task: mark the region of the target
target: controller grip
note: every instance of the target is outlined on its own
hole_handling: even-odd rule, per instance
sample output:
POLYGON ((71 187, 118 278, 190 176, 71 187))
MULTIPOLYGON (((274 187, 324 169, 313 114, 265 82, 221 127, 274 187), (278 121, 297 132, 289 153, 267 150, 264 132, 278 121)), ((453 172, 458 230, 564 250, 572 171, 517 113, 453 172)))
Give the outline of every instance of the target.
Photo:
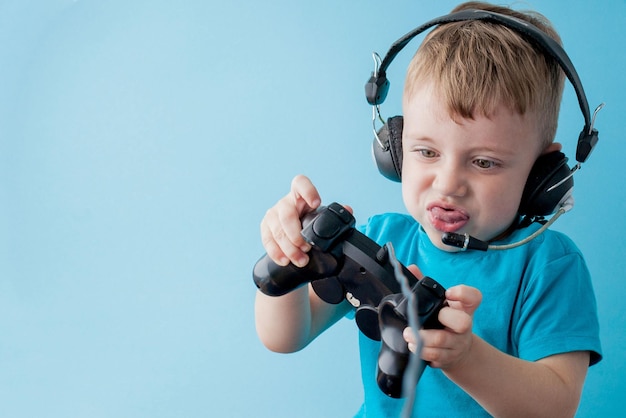
POLYGON ((263 293, 270 296, 281 296, 309 282, 329 277, 334 275, 339 267, 339 263, 332 253, 326 253, 318 250, 314 247, 309 253, 309 263, 304 267, 300 268, 291 263, 285 266, 281 266, 277 264, 266 254, 258 260, 253 269, 253 280, 258 289, 263 293))
MULTIPOLYGON (((408 325, 408 301, 403 294, 393 294, 384 298, 379 305, 379 323, 382 342, 378 360, 377 382, 380 388, 384 393, 393 398, 402 398, 402 388, 405 371, 411 354, 407 344, 402 335, 404 330, 408 325)), ((412 289, 417 307, 417 315, 420 327, 427 329, 443 328, 437 318, 440 310, 445 304, 445 289, 434 280, 428 277, 423 277, 412 289)), ((419 380, 426 366, 426 362, 420 360, 415 382, 419 380)))

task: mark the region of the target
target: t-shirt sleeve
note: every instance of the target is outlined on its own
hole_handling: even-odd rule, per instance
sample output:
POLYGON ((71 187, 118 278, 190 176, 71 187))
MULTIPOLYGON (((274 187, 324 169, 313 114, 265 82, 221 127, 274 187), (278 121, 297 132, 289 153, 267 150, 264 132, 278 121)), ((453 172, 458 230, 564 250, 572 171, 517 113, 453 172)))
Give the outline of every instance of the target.
POLYGON ((519 321, 514 322, 513 338, 517 340, 518 350, 520 358, 533 361, 553 355, 576 351, 587 351, 591 352, 590 365, 600 362, 602 356, 600 343, 596 301, 589 272, 582 256, 579 252, 570 252, 549 261, 542 260, 530 265, 527 285, 522 288, 519 321))

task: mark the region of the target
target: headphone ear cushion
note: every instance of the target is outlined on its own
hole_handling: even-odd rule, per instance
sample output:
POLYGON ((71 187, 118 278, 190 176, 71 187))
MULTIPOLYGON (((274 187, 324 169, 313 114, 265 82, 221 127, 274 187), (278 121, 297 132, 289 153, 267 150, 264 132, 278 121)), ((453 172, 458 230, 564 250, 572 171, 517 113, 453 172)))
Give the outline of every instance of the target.
POLYGON ((402 169, 402 140, 403 120, 403 116, 395 116, 388 119, 387 123, 377 132, 378 138, 374 138, 372 147, 374 159, 380 173, 387 178, 393 181, 400 182, 402 169))
POLYGON ((558 208, 570 195, 573 188, 573 178, 571 175, 571 171, 567 164, 568 159, 561 151, 554 151, 540 156, 535 163, 529 175, 523 192, 519 210, 519 214, 531 217, 542 216, 546 216, 555 212, 558 208))

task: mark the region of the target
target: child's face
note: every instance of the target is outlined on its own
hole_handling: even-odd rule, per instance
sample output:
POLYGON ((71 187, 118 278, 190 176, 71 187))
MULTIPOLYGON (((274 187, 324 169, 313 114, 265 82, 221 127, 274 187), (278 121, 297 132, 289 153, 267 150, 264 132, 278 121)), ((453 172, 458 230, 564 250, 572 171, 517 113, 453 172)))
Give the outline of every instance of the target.
POLYGON ((541 151, 539 132, 535 117, 528 113, 524 117, 501 106, 490 119, 479 114, 473 119, 452 118, 446 106, 431 86, 426 85, 404 100, 402 187, 403 199, 408 211, 424 228, 433 244, 439 248, 451 251, 456 250, 440 242, 443 232, 467 233, 481 240, 490 240, 505 232, 516 217, 525 183, 532 166, 541 151))

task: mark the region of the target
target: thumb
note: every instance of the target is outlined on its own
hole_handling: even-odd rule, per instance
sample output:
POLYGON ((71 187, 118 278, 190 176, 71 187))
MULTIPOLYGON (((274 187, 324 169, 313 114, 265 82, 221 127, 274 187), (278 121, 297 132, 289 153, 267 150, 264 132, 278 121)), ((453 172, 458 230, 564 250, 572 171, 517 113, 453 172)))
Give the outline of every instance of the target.
POLYGON ((465 285, 459 285, 449 288, 446 292, 446 298, 451 307, 462 310, 472 316, 474 312, 478 307, 482 300, 482 293, 477 289, 473 287, 465 285))
POLYGON ((413 264, 414 265, 410 265, 406 268, 419 280, 421 279, 425 276, 423 274, 417 265, 413 264))

